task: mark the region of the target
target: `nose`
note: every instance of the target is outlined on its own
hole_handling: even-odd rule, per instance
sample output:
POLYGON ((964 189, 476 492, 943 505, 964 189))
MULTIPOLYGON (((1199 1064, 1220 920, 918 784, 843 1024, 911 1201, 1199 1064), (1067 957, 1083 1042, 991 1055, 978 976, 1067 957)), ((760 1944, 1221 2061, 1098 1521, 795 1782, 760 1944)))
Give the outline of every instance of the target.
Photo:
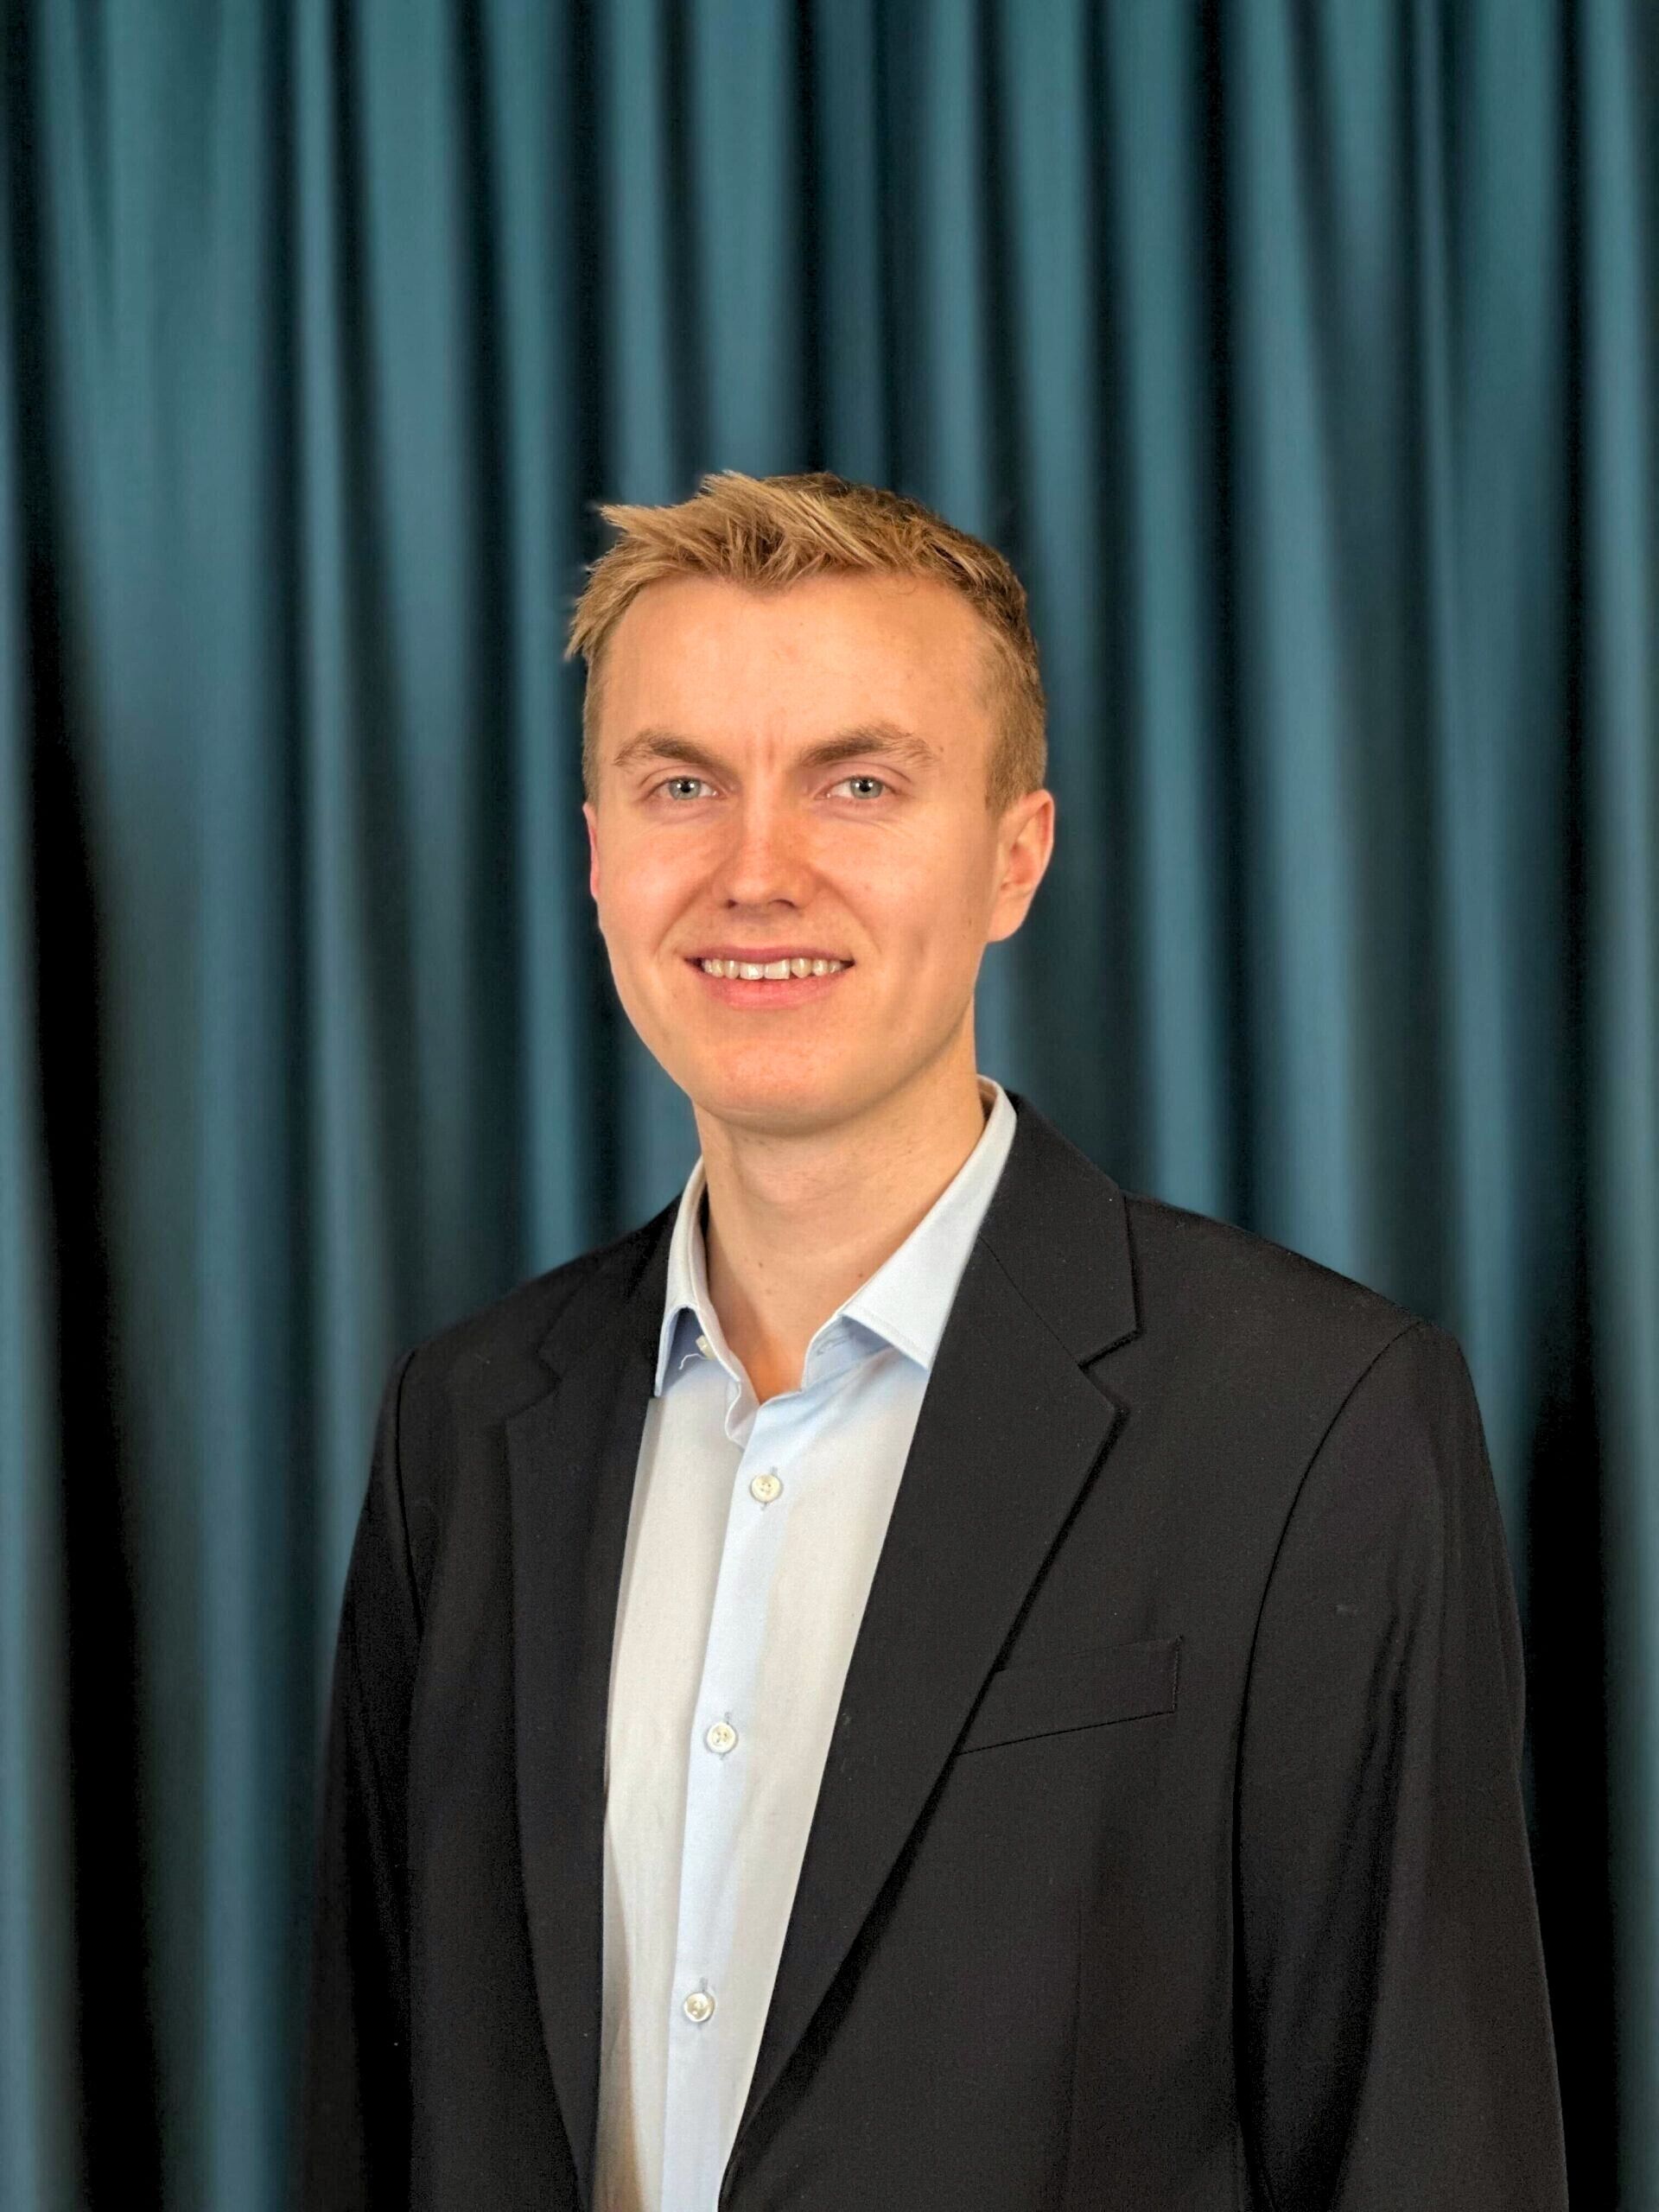
POLYGON ((809 867, 804 830, 785 802, 763 794, 750 794, 734 810, 728 840, 721 856, 715 887, 728 905, 762 907, 780 899, 802 904, 809 867))

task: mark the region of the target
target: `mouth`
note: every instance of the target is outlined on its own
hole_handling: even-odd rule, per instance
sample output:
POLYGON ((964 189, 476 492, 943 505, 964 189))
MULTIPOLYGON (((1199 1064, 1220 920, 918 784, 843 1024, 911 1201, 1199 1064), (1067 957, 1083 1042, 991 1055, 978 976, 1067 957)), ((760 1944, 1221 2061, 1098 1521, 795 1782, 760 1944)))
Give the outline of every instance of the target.
POLYGON ((716 955, 688 957, 687 966, 716 1003, 743 1011, 782 1011, 817 1001, 841 986, 855 963, 838 962, 826 954, 778 952, 768 958, 741 959, 735 956, 716 955))

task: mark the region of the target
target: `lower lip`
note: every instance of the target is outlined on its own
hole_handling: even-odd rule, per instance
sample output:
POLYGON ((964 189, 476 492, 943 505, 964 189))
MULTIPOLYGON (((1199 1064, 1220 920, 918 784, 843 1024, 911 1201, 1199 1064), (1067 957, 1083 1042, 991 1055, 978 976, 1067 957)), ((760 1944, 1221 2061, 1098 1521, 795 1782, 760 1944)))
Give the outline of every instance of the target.
POLYGON ((687 963, 698 980, 716 1001, 730 1007, 751 1011, 783 1010, 820 999, 842 981, 850 969, 785 979, 750 979, 710 975, 694 961, 687 963))

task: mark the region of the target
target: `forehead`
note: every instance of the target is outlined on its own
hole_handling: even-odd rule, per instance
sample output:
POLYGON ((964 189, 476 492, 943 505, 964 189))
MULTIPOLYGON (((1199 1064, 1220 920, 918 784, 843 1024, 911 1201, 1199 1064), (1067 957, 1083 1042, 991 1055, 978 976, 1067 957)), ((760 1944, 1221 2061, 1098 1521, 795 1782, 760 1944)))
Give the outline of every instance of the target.
POLYGON ((607 739, 615 743, 642 725, 662 724, 734 737, 887 720, 939 730, 985 719, 990 644, 984 622, 963 595, 931 576, 817 576, 766 591, 723 580, 690 576, 654 583, 642 590, 620 617, 607 645, 603 712, 607 739))

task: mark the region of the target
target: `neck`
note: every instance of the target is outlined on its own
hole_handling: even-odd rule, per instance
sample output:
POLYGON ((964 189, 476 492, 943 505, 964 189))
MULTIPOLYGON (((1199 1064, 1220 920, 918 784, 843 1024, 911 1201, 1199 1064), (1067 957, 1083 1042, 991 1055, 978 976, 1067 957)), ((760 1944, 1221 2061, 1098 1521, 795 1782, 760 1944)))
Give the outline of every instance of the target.
POLYGON ((745 1367, 759 1401, 798 1388, 807 1348, 817 1329, 911 1234, 962 1166, 981 1138, 989 1110, 980 1095, 969 1031, 960 1050, 847 1122, 801 1137, 759 1134, 697 1115, 707 1182, 706 1258, 709 1295, 727 1340, 745 1367))

